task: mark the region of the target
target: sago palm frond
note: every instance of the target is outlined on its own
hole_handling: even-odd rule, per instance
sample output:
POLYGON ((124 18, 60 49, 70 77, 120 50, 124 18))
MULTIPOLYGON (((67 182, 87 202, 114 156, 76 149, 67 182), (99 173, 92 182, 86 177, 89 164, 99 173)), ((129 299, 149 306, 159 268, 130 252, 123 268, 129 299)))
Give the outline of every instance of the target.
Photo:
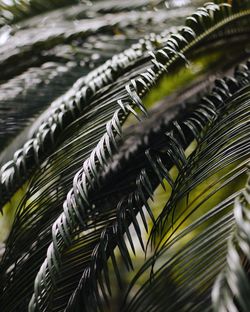
POLYGON ((249 177, 246 186, 243 192, 235 199, 234 210, 236 229, 234 234, 228 245, 227 264, 226 271, 223 267, 223 272, 219 275, 213 288, 212 297, 215 311, 233 311, 239 309, 242 311, 248 311, 250 302, 249 301, 249 293, 250 289, 249 276, 249 268, 250 263, 249 256, 249 226, 250 222, 249 215, 250 196, 249 187, 249 177))
MULTIPOLYGON (((226 243, 234 229, 234 221, 232 208, 234 201, 242 190, 242 178, 247 170, 249 162, 249 140, 248 136, 249 128, 249 85, 223 101, 226 105, 219 109, 219 114, 198 138, 198 146, 195 152, 188 158, 187 162, 180 171, 173 187, 171 196, 154 225, 151 236, 153 241, 159 245, 155 253, 142 268, 136 278, 149 274, 147 282, 143 285, 136 295, 133 295, 125 311, 172 311, 181 310, 200 311, 202 305, 204 311, 211 311, 211 290, 214 280, 225 264, 226 243), (197 211, 202 210, 202 215, 197 211), (146 271, 151 268, 150 272, 146 271)), ((197 119, 192 119, 195 124, 197 119)))
MULTIPOLYGON (((16 48, 16 33, 9 43, 12 53, 8 55, 6 46, 0 64, 7 81, 0 86, 3 91, 25 79, 21 74, 34 64, 42 66, 44 57, 66 64, 66 70, 58 73, 62 83, 54 92, 53 79, 43 88, 47 96, 38 95, 38 110, 30 111, 31 101, 27 106, 27 115, 18 121, 19 111, 6 112, 5 117, 11 116, 17 122, 13 132, 0 138, 4 148, 0 155, 3 165, 0 172, 0 211, 16 211, 13 224, 5 246, 0 269, 0 306, 3 311, 88 311, 109 310, 108 304, 112 304, 114 275, 121 287, 124 273, 118 262, 121 258, 127 270, 133 270, 135 261, 133 254, 138 252, 137 240, 145 252, 151 247, 151 252, 127 290, 126 299, 122 291, 118 311, 212 311, 211 293, 215 279, 226 264, 227 242, 234 230, 233 202, 243 190, 247 195, 244 177, 249 161, 249 63, 238 66, 233 75, 218 79, 209 93, 203 89, 210 85, 205 74, 198 92, 187 90, 173 99, 167 98, 156 109, 148 110, 145 104, 153 93, 159 93, 166 77, 171 77, 199 57, 226 49, 234 50, 231 60, 217 65, 220 70, 232 72, 231 66, 247 56, 245 47, 248 41, 250 8, 248 2, 237 1, 216 4, 208 2, 185 20, 185 26, 171 27, 170 10, 163 10, 159 0, 159 11, 130 13, 122 12, 143 8, 145 0, 128 5, 122 3, 112 8, 98 2, 87 12, 93 12, 92 19, 83 15, 73 28, 67 29, 67 24, 21 44, 22 49, 16 48), (157 216, 149 200, 157 200, 156 190, 161 184, 164 193, 169 195, 157 216), (131 114, 138 118, 139 137, 130 132, 127 139, 125 127, 131 114), (149 243, 145 244, 144 230, 149 232, 149 243), (15 58, 18 64, 17 69, 9 65, 15 58), (31 53, 35 58, 24 62, 31 53), (112 11, 112 15, 99 16, 112 11), (73 55, 74 64, 68 62, 73 55), (79 80, 68 90, 75 79, 79 80), (157 16, 162 22, 157 25, 157 16), (12 141, 19 134, 20 139, 12 141)), ((244 307, 244 295, 231 288, 231 261, 228 268, 214 286, 213 297, 215 309, 226 306, 229 299, 244 307)), ((29 98, 37 87, 35 82, 27 90, 29 98)), ((23 101, 22 96, 13 94, 13 102, 23 101)), ((46 74, 41 66, 42 71, 35 69, 39 78, 46 74)), ((25 23, 19 34, 25 34, 25 23)))

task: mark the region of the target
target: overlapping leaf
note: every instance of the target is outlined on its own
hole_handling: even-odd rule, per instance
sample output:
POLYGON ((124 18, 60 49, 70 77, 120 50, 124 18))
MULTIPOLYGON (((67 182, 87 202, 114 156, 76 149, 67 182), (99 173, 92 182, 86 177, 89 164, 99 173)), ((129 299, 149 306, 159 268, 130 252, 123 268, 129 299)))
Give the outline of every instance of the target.
MULTIPOLYGON (((123 236, 125 232, 133 251, 133 240, 130 234, 129 225, 133 224, 136 233, 140 240, 141 227, 135 215, 139 212, 146 228, 147 224, 142 206, 147 206, 147 198, 153 196, 153 190, 164 177, 173 184, 168 172, 169 167, 174 164, 180 169, 186 164, 183 148, 195 137, 199 138, 204 126, 210 122, 218 114, 216 106, 228 97, 233 89, 245 84, 248 80, 248 68, 240 71, 243 80, 238 83, 232 80, 222 83, 215 92, 216 96, 195 110, 185 125, 185 132, 175 123, 169 128, 169 121, 188 112, 187 106, 183 111, 178 105, 171 111, 172 116, 163 122, 161 131, 172 130, 167 138, 160 131, 151 136, 159 141, 149 141, 150 150, 145 154, 145 145, 139 148, 137 161, 141 165, 126 169, 127 159, 118 157, 112 165, 111 159, 118 144, 117 136, 121 135, 121 127, 127 117, 136 107, 146 114, 141 99, 163 75, 164 71, 171 71, 186 62, 186 58, 197 52, 203 45, 234 37, 242 41, 247 39, 249 15, 247 7, 239 8, 225 4, 218 6, 210 3, 187 19, 186 26, 176 34, 150 38, 122 54, 85 78, 86 85, 68 102, 56 105, 51 118, 40 127, 34 139, 17 154, 13 162, 4 169, 2 174, 3 184, 13 193, 13 186, 21 171, 27 179, 28 167, 33 170, 34 164, 42 166, 33 177, 30 188, 18 210, 2 263, 2 279, 5 285, 2 294, 1 303, 8 312, 27 307, 32 290, 32 284, 39 267, 42 264, 35 281, 35 291, 30 304, 30 310, 53 311, 62 311, 68 303, 68 310, 85 305, 87 310, 96 309, 102 306, 102 296, 105 296, 105 287, 109 287, 106 261, 110 255, 116 268, 114 250, 117 245, 128 268, 133 266, 123 236), (155 45, 162 44, 163 48, 154 52, 154 46, 149 48, 153 53, 149 56, 145 42, 155 45), (55 140, 57 149, 49 158, 45 159, 46 154, 55 140), (103 286, 100 276, 103 269, 106 286, 103 286), (42 263, 47 248, 47 259, 42 263), (101 297, 98 287, 103 288, 101 297), (52 242, 49 246, 52 231, 52 242)), ((170 209, 166 206, 159 223, 166 223, 170 209)), ((179 200, 187 191, 183 189, 172 200, 172 204, 179 200)), ((217 166, 222 169, 225 164, 218 162, 217 166)), ((165 232, 165 226, 161 226, 161 232, 165 232)), ((6 188, 2 193, 6 195, 6 188)))
POLYGON ((163 311, 167 309, 172 312, 177 310, 184 311, 212 311, 211 298, 211 291, 215 280, 221 269, 226 265, 227 241, 234 229, 233 204, 235 200, 244 187, 244 178, 249 160, 249 85, 234 96, 225 101, 225 105, 218 115, 217 119, 213 122, 199 139, 197 150, 191 155, 186 164, 180 172, 172 191, 170 198, 155 224, 151 234, 155 242, 161 242, 155 253, 141 269, 137 275, 135 280, 145 275, 146 281, 135 294, 130 289, 130 294, 132 294, 124 311, 163 311))

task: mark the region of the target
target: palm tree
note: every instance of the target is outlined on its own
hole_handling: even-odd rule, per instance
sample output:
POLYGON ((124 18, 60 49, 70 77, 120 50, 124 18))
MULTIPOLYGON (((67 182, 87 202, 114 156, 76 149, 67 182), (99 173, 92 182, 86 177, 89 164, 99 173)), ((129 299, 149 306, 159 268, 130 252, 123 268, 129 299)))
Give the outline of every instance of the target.
POLYGON ((0 38, 1 99, 0 104, 0 201, 1 219, 0 307, 2 312, 19 311, 229 311, 249 311, 250 303, 250 180, 249 176, 250 162, 250 61, 248 61, 250 24, 250 2, 241 0, 209 2, 197 1, 152 1, 148 0, 122 1, 32 1, 2 2, 0 38))

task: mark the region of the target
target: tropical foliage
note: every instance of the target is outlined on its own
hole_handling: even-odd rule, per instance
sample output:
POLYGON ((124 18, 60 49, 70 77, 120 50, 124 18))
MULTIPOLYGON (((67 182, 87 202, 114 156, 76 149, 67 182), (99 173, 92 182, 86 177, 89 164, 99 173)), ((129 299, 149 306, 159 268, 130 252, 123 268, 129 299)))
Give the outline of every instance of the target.
POLYGON ((250 61, 248 61, 250 24, 250 3, 246 1, 189 2, 136 0, 132 1, 45 1, 24 1, 2 2, 0 37, 0 66, 1 72, 0 91, 0 210, 3 214, 0 218, 0 307, 2 312, 27 311, 222 311, 249 311, 250 303, 250 187, 249 183, 250 155, 250 61))

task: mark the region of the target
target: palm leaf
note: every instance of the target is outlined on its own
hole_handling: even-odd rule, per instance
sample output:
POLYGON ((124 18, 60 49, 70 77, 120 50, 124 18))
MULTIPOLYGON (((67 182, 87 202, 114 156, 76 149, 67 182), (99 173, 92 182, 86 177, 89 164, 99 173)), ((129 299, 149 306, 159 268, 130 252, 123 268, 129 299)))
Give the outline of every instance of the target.
POLYGON ((236 225, 236 229, 229 241, 228 245, 227 264, 226 269, 223 269, 222 273, 219 275, 213 288, 212 297, 215 311, 233 311, 237 310, 244 311, 248 311, 250 302, 249 301, 250 284, 249 283, 249 203, 250 205, 249 196, 249 177, 247 183, 247 184, 243 192, 235 199, 234 207, 234 217, 236 225))
POLYGON ((249 159, 249 142, 247 135, 249 128, 249 107, 248 103, 249 93, 249 85, 225 101, 226 105, 218 115, 218 116, 199 139, 197 150, 191 155, 186 164, 180 172, 173 188, 171 197, 154 225, 151 236, 158 246, 155 253, 141 269, 132 283, 130 293, 138 278, 145 275, 146 281, 130 299, 124 311, 163 311, 167 309, 174 312, 177 308, 182 311, 201 311, 212 311, 211 298, 211 291, 213 283, 226 261, 226 243, 234 229, 234 221, 232 208, 234 201, 242 190, 242 176, 246 172, 249 159), (207 183, 204 188, 199 188, 203 181, 207 183), (241 123, 237 122, 240 117, 241 123), (177 303, 173 301, 176 297, 177 303), (155 236, 159 236, 158 241, 155 236), (198 214, 199 209, 202 213, 198 214))
MULTIPOLYGON (((213 45, 225 38, 246 41, 248 32, 248 9, 244 7, 240 9, 236 6, 209 4, 187 20, 187 26, 174 35, 163 34, 152 42, 151 38, 144 40, 150 45, 151 55, 140 44, 122 54, 120 59, 109 62, 89 75, 84 81, 86 85, 75 95, 74 89, 70 92, 66 102, 61 103, 49 112, 53 118, 43 124, 36 133, 34 138, 17 153, 15 159, 2 170, 2 180, 3 204, 40 164, 40 167, 32 178, 30 187, 18 210, 13 227, 6 246, 1 268, 4 287, 0 301, 7 311, 26 308, 32 291, 32 283, 40 265, 42 265, 35 281, 35 292, 30 305, 30 310, 36 309, 60 311, 65 308, 72 293, 67 309, 76 308, 83 301, 84 306, 92 302, 94 310, 103 305, 98 288, 97 280, 105 298, 106 296, 100 276, 104 268, 106 287, 109 283, 106 262, 111 255, 117 277, 119 276, 114 249, 118 245, 126 265, 130 268, 132 264, 123 236, 125 232, 133 250, 133 244, 128 224, 133 224, 137 237, 141 238, 141 229, 135 216, 139 211, 147 229, 146 219, 141 207, 145 205, 152 217, 151 209, 147 206, 147 198, 153 196, 153 190, 164 177, 172 184, 168 171, 174 163, 181 169, 186 163, 183 148, 195 137, 199 138, 204 125, 211 122, 213 115, 217 115, 217 104, 221 105, 228 96, 248 81, 247 69, 241 70, 237 81, 223 82, 216 94, 207 100, 208 107, 193 105, 190 110, 195 110, 189 119, 183 118, 189 109, 187 105, 183 110, 179 104, 169 112, 174 115, 162 122, 162 129, 151 135, 158 140, 155 145, 150 141, 150 151, 145 154, 145 140, 135 159, 141 160, 141 165, 132 167, 131 171, 120 165, 127 163, 126 156, 118 154, 117 158, 112 161, 116 149, 121 143, 116 136, 122 136, 121 128, 129 113, 138 114, 133 110, 137 107, 146 114, 141 99, 163 75, 164 71, 173 71, 190 57, 202 50, 202 45, 213 45), (162 132, 164 129, 173 133, 166 139, 162 132), (153 51, 159 43, 164 47, 157 51, 153 51), (47 247, 48 251, 46 260, 42 263, 47 247), (170 124, 176 117, 179 123, 170 124), (183 129, 178 125, 186 120, 183 129), (119 177, 123 177, 124 181, 119 184, 119 177), (87 290, 82 300, 82 290, 87 290), (15 302, 8 299, 15 296, 15 302), (72 267, 76 271, 72 276, 72 267), (111 202, 104 202, 107 197, 111 202), (53 230, 51 243, 51 226, 53 230), (127 61, 124 67, 124 56, 127 61), (111 184, 114 191, 110 191, 111 184), (83 167, 79 169, 84 160, 83 167)), ((163 212, 163 217, 168 214, 168 207, 163 212)), ((132 150, 130 155, 133 160, 135 156, 132 150)), ((163 226, 159 232, 165 232, 163 226)))
MULTIPOLYGON (((75 158, 74 154, 89 153, 97 142, 95 138, 98 128, 100 127, 97 121, 103 119, 106 113, 106 120, 109 120, 110 116, 113 112, 106 108, 114 103, 109 100, 106 105, 101 106, 98 113, 96 106, 96 101, 94 101, 85 115, 82 116, 80 122, 85 118, 87 122, 85 128, 81 131, 86 134, 79 137, 75 129, 71 131, 67 127, 67 133, 73 133, 77 139, 78 145, 74 145, 72 149, 72 137, 66 141, 64 148, 60 150, 54 155, 55 159, 54 162, 51 158, 48 169, 45 162, 44 169, 41 169, 35 178, 36 184, 33 185, 33 191, 31 188, 31 193, 26 195, 31 197, 37 194, 37 190, 42 186, 43 192, 39 198, 39 207, 43 207, 43 209, 49 209, 52 213, 51 220, 55 219, 61 206, 59 203, 60 196, 62 202, 67 193, 67 189, 62 189, 56 194, 51 194, 51 181, 59 185, 63 181, 56 178, 51 178, 51 175, 58 176, 58 172, 68 184, 72 180, 75 171, 72 172, 72 168, 76 167, 76 163, 72 165, 71 158, 62 162, 61 160, 66 150, 75 158), (86 146, 82 151, 79 148, 86 140, 92 144, 86 146), (43 188, 49 180, 49 187, 43 188), (59 169, 59 166, 63 166, 64 169, 59 169), (97 124, 94 128, 92 124, 97 124), (90 132, 93 135, 90 137, 90 132), (50 170, 55 167, 56 169, 50 170), (43 178, 41 177, 42 172, 43 178)), ((23 264, 23 255, 24 249, 20 250, 19 246, 25 242, 25 246, 34 246, 34 239, 37 240, 36 236, 30 236, 29 231, 33 232, 35 228, 38 234, 44 232, 43 243, 43 249, 37 248, 37 252, 30 256, 40 260, 37 265, 40 265, 41 259, 41 252, 44 253, 44 248, 50 239, 50 226, 53 221, 45 222, 47 218, 40 209, 39 216, 36 212, 38 211, 37 200, 33 200, 28 206, 23 214, 21 208, 16 217, 12 232, 9 237, 6 250, 2 264, 2 269, 5 270, 10 264, 10 260, 19 259, 20 265, 20 282, 23 278, 28 283, 27 265, 29 267, 30 261, 35 264, 36 262, 30 259, 23 264), (31 215, 36 215, 33 226, 30 222, 31 215), (22 233, 24 228, 26 233, 22 233), (29 227, 26 226, 28 221, 29 227), (30 214, 26 213, 30 210, 30 214), (15 257, 11 259, 12 255, 15 257), (13 246, 10 248, 7 246, 13 246)), ((92 73, 86 79, 86 86, 83 92, 83 97, 89 96, 89 93, 94 93, 96 89, 100 88, 99 77, 103 71, 108 74, 111 68, 114 75, 117 71, 127 67, 131 70, 128 66, 134 57, 138 57, 138 53, 134 53, 138 50, 138 44, 136 46, 120 55, 117 59, 115 56, 112 62, 98 69, 98 74, 92 73)), ((26 303, 21 292, 17 298, 16 302, 9 303, 16 306, 20 304, 19 300, 25 305, 26 303)), ((61 112, 65 112, 65 103, 56 116, 62 119, 61 112)), ((31 271, 30 280, 34 278, 35 269, 30 266, 31 271)), ((77 102, 72 101, 75 107, 80 103, 79 95, 77 102)), ((14 288, 18 290, 18 283, 15 283, 14 288)), ((5 308, 10 308, 6 302, 4 301, 5 308)), ((105 75, 102 83, 107 83, 105 75)), ((75 160, 82 162, 82 154, 80 158, 75 160)), ((75 110, 71 113, 74 118, 75 110)), ((113 91, 114 97, 116 96, 116 91, 113 91)), ((105 129, 105 122, 101 127, 105 129)), ((73 111, 70 105, 68 110, 73 111)), ((145 44, 143 41, 139 47, 145 44)), ((112 76, 106 76, 113 80, 112 76)), ((117 83, 118 88, 120 88, 119 83, 117 83)), ((30 281, 30 287, 33 287, 30 281)), ((69 119, 70 123, 73 120, 69 119)), ((54 131, 53 127, 50 128, 54 131)))
MULTIPOLYGON (((33 126, 32 137, 28 136, 26 143, 16 154, 15 160, 8 163, 1 168, 1 193, 5 195, 1 197, 1 206, 3 206, 30 175, 37 166, 42 160, 56 149, 55 142, 56 144, 61 133, 61 129, 64 129, 78 117, 82 115, 88 103, 94 101, 89 97, 93 97, 98 90, 114 81, 121 75, 132 69, 131 66, 136 60, 145 56, 145 61, 147 61, 146 55, 148 50, 154 49, 154 46, 161 46, 161 42, 165 40, 166 32, 158 35, 151 34, 143 39, 137 44, 137 38, 127 39, 125 46, 133 42, 132 46, 105 63, 95 70, 80 79, 66 95, 51 105, 33 126)), ((102 56, 99 60, 104 61, 107 56, 103 55, 107 49, 105 42, 111 38, 114 44, 119 44, 121 49, 123 46, 123 38, 112 36, 102 39, 104 42, 96 52, 102 56)), ((79 52, 79 58, 84 56, 86 59, 84 66, 85 70, 85 64, 90 61, 86 56, 89 52, 93 50, 93 44, 87 41, 83 45, 83 51, 79 52)), ((9 153, 18 145, 14 142, 10 149, 5 150, 4 160, 10 157, 9 153)), ((26 121, 22 115, 21 121, 16 120, 17 129, 23 129, 22 123, 26 121)), ((11 118, 11 110, 10 115, 5 111, 6 118, 11 118)), ((98 46, 102 43, 97 37, 98 46)), ((15 110, 15 116, 20 112, 15 110)), ((15 106, 19 100, 16 98, 15 106)), ((125 32, 125 26, 123 26, 123 32, 125 32)), ((53 56, 56 52, 52 50, 53 56)), ((29 115, 32 112, 29 108, 29 115)), ((25 135, 22 140, 26 140, 25 135)), ((60 57, 64 56, 61 52, 60 57)), ((79 68, 80 73, 83 70, 79 68)), ((30 120, 33 115, 29 116, 30 120)), ((4 140, 7 139, 5 134, 4 140)), ((8 122, 4 127, 8 126, 8 122)), ((13 127, 11 123, 9 127, 13 127)), ((88 65, 86 69, 88 72, 88 65)), ((70 49, 74 49, 74 46, 70 49)))

